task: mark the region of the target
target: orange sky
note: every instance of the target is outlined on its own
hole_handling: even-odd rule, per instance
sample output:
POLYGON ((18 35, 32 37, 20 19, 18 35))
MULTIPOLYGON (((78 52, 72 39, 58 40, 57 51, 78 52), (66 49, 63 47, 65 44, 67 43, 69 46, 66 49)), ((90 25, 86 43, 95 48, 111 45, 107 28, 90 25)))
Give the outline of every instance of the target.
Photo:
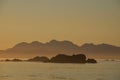
POLYGON ((103 43, 107 43, 120 46, 120 1, 118 0, 1 0, 0 3, 0 50, 9 48, 16 44, 20 42, 27 41, 25 42, 37 41, 46 42, 52 39, 63 40, 68 40, 72 41, 77 44, 80 45, 84 43, 97 43, 95 44, 103 43))

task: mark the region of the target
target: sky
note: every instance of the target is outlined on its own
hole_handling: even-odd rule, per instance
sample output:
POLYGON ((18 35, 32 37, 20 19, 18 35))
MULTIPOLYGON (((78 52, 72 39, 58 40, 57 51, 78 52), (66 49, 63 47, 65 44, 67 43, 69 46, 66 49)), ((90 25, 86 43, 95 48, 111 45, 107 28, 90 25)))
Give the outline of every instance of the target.
POLYGON ((68 40, 72 41, 76 44, 79 45, 86 43, 96 43, 94 44, 106 43, 114 45, 120 46, 120 0, 0 0, 0 50, 6 49, 11 47, 18 43, 23 42, 30 42, 34 41, 47 42, 53 39, 60 40, 68 40))

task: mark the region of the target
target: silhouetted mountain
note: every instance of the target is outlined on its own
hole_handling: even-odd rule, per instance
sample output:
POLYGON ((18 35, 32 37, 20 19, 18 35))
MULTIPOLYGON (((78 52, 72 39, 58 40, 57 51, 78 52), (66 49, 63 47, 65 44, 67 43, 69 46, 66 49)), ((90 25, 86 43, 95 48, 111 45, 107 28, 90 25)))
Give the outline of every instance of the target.
POLYGON ((37 41, 34 41, 30 43, 23 42, 18 44, 13 47, 6 50, 1 50, 0 53, 0 57, 4 58, 11 57, 18 57, 16 58, 25 57, 29 57, 38 56, 36 55, 41 56, 51 56, 59 54, 71 54, 76 53, 74 54, 84 53, 88 56, 98 58, 120 58, 120 47, 115 46, 107 44, 102 44, 96 45, 91 43, 89 44, 87 43, 80 46, 79 46, 75 44, 70 41, 65 40, 63 41, 51 40, 51 41, 46 43, 42 43, 37 41))
POLYGON ((85 44, 81 46, 80 46, 79 50, 81 51, 79 52, 85 53, 89 56, 94 56, 98 58, 107 58, 105 57, 112 58, 120 58, 120 47, 115 46, 107 44, 101 44, 97 45, 91 44, 85 44))

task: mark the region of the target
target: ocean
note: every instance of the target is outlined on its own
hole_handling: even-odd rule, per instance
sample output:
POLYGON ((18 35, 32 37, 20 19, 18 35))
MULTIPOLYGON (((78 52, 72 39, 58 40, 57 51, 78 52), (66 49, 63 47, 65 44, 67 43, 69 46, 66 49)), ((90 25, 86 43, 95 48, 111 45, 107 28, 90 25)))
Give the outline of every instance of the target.
POLYGON ((0 62, 0 80, 120 80, 120 61, 98 61, 98 63, 96 64, 78 64, 62 63, 49 63, 33 62, 0 62))

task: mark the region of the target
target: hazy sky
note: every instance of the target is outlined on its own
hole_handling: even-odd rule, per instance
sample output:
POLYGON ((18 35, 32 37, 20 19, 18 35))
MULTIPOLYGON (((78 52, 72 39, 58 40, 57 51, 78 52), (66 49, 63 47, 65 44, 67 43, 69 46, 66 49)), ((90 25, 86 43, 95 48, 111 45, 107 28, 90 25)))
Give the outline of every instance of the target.
POLYGON ((25 42, 37 41, 46 42, 53 39, 60 40, 68 40, 72 41, 77 44, 80 45, 84 43, 93 43, 97 44, 102 43, 109 43, 115 45, 119 45, 120 47, 120 0, 0 0, 0 49, 4 49, 9 48, 16 44, 20 42, 27 41, 25 42))

